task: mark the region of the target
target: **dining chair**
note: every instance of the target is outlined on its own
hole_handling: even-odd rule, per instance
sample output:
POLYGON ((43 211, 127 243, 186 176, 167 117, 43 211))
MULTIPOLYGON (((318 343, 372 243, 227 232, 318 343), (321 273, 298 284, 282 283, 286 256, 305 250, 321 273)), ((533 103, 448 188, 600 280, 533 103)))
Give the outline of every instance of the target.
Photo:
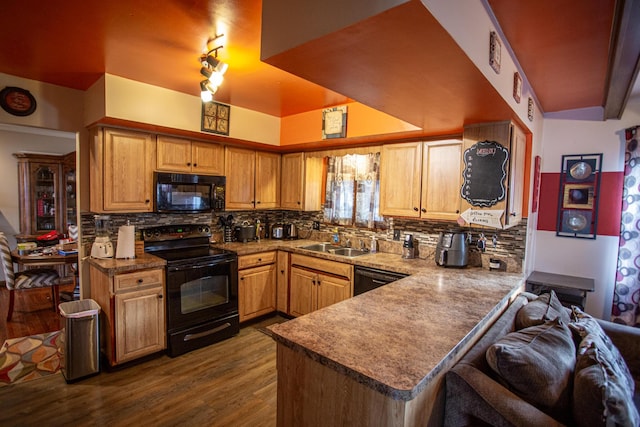
POLYGON ((51 287, 52 292, 53 307, 55 311, 59 301, 59 277, 58 273, 55 269, 47 268, 37 268, 16 272, 14 266, 8 241, 5 234, 0 231, 0 256, 5 276, 6 285, 9 290, 9 304, 7 317, 7 321, 11 321, 14 307, 15 290, 51 287))

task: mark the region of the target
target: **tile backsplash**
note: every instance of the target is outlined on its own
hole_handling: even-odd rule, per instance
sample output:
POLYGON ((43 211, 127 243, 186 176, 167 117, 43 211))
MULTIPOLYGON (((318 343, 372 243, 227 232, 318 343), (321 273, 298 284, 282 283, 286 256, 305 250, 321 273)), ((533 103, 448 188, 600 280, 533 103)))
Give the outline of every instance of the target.
MULTIPOLYGON (((517 226, 505 230, 501 230, 478 227, 461 227, 452 222, 385 217, 385 223, 387 228, 376 230, 323 223, 323 211, 305 212, 278 210, 260 211, 232 211, 213 214, 160 214, 154 213, 132 214, 111 214, 111 235, 113 240, 117 240, 117 229, 129 221, 139 231, 145 228, 167 224, 210 224, 215 238, 221 239, 222 229, 219 225, 219 217, 233 216, 235 225, 246 221, 253 223, 258 218, 262 224, 273 224, 278 222, 293 223, 297 226, 299 239, 311 238, 315 240, 330 241, 334 229, 338 227, 341 244, 346 244, 348 239, 352 247, 360 248, 361 244, 368 248, 372 234, 376 236, 379 251, 400 254, 405 235, 412 234, 416 244, 416 257, 433 260, 436 246, 440 232, 470 232, 472 241, 469 254, 469 265, 488 267, 489 258, 499 259, 505 271, 521 272, 525 256, 527 220, 523 219, 517 226), (486 239, 486 249, 482 253, 475 244, 482 232, 486 239), (313 221, 319 221, 320 230, 313 230, 313 221), (394 240, 394 231, 399 231, 400 236, 399 240, 394 240)), ((82 214, 82 226, 83 244, 90 244, 95 236, 94 214, 82 214)))

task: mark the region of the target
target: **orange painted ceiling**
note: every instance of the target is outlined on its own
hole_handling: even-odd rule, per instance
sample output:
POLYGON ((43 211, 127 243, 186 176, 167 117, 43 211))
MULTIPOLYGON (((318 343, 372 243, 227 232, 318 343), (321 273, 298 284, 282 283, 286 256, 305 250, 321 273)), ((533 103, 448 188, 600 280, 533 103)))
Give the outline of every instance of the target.
MULTIPOLYGON (((281 117, 344 103, 354 99, 364 103, 372 98, 369 88, 344 92, 347 96, 334 91, 345 86, 338 75, 333 76, 330 90, 260 61, 261 21, 262 0, 107 0, 76 0, 54 1, 23 0, 6 2, 2 5, 3 24, 0 28, 0 72, 86 91, 102 74, 107 73, 194 95, 199 95, 199 56, 207 46, 207 39, 217 34, 225 34, 220 40, 211 44, 209 48, 222 44, 217 57, 231 65, 215 100, 281 117)), ((545 112, 602 105, 605 88, 614 0, 488 0, 535 91, 545 112)), ((467 104, 444 99, 431 101, 441 108, 440 116, 433 119, 446 121, 449 114, 466 114, 467 104)), ((415 99, 386 100, 392 104, 408 103, 413 108, 420 108, 415 99)), ((460 75, 467 85, 480 85, 483 92, 485 84, 472 81, 476 76, 460 75)), ((340 31, 333 37, 334 42, 349 37, 349 33, 340 31)), ((317 63, 297 64, 295 68, 323 67, 317 63)), ((397 117, 407 119, 408 109, 399 107, 397 117)), ((350 52, 352 62, 357 63, 361 52, 350 52)), ((373 105, 385 111, 384 102, 373 105)), ((434 21, 424 12, 425 20, 434 21)))

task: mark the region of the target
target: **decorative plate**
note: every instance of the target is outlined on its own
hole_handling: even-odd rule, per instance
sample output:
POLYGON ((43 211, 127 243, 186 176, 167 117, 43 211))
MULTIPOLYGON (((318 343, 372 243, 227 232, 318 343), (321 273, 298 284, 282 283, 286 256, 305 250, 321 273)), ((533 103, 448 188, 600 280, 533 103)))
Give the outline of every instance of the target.
POLYGON ((7 112, 16 116, 27 116, 33 113, 36 109, 37 104, 33 95, 28 91, 24 89, 16 87, 5 87, 0 93, 0 106, 7 112))
POLYGON ((586 162, 577 162, 570 167, 569 173, 571 177, 577 180, 583 180, 589 177, 592 172, 592 168, 590 164, 586 162))
POLYGON ((581 213, 572 212, 566 216, 566 225, 572 230, 577 232, 585 229, 588 224, 587 218, 581 213))

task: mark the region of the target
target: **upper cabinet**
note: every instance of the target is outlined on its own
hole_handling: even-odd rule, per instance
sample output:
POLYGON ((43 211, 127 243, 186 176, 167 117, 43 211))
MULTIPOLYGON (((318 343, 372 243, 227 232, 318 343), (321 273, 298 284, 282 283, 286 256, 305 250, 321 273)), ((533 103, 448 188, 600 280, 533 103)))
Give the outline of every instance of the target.
POLYGON ((14 154, 18 162, 18 174, 20 225, 20 234, 17 239, 31 240, 42 234, 55 230, 66 234, 68 226, 76 223, 75 151, 63 156, 22 153, 14 154))
POLYGON ((166 136, 157 136, 157 160, 156 169, 163 171, 193 173, 215 175, 224 175, 224 147, 220 144, 204 142, 192 141, 166 136))
POLYGON ((154 136, 150 133, 116 129, 110 129, 94 128, 92 132, 90 151, 91 180, 90 185, 90 203, 92 212, 151 212, 153 208, 152 198, 154 161, 156 157, 154 136))
POLYGON ((462 192, 462 210, 495 210, 503 213, 500 220, 502 228, 508 228, 518 224, 523 216, 524 175, 526 151, 526 135, 518 126, 511 122, 500 122, 466 126, 464 130, 464 156, 462 165, 464 177, 462 192))
POLYGON ((303 153, 282 154, 281 165, 282 169, 281 188, 281 208, 285 209, 309 211, 317 211, 321 209, 322 169, 322 159, 315 157, 308 157, 303 153))
POLYGON ((269 153, 234 147, 225 147, 226 203, 226 210, 245 210, 278 208, 280 204, 280 155, 276 153, 269 153))
POLYGON ((380 179, 381 211, 383 215, 431 219, 456 220, 460 212, 460 195, 461 173, 460 167, 462 142, 458 140, 416 142, 384 145, 381 154, 380 179))

